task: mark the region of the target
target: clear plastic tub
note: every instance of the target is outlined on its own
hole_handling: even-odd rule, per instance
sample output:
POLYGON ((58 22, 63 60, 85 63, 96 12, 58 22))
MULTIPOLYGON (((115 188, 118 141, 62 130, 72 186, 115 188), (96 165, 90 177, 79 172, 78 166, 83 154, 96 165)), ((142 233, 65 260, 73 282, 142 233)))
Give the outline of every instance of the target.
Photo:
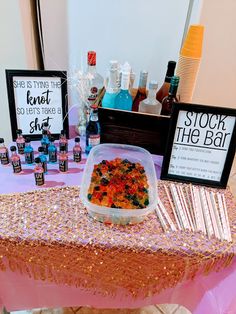
POLYGON ((153 212, 156 207, 157 201, 157 183, 154 165, 151 155, 147 150, 136 146, 117 144, 101 144, 96 146, 90 151, 84 171, 81 185, 80 194, 81 199, 85 207, 87 208, 89 215, 100 222, 126 225, 127 224, 133 224, 142 222, 149 213, 153 212), (122 159, 127 159, 132 162, 139 162, 144 167, 148 182, 149 205, 145 208, 141 209, 123 209, 111 208, 94 204, 88 200, 87 195, 91 180, 91 176, 94 168, 94 165, 99 163, 103 160, 112 160, 118 157, 122 159))

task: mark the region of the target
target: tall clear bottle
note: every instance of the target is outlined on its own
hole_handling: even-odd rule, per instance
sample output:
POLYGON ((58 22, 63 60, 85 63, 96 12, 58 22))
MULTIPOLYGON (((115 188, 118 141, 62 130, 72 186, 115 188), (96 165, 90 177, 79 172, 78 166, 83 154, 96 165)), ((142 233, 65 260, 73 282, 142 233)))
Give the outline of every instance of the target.
POLYGON ((157 91, 156 98, 161 104, 163 102, 161 101, 165 98, 164 97, 168 96, 169 91, 170 87, 170 84, 172 76, 174 76, 175 69, 176 65, 176 62, 174 61, 169 61, 168 63, 167 70, 164 82, 160 89, 157 91))
POLYGON ((87 57, 88 68, 87 69, 87 73, 89 77, 90 81, 90 90, 88 99, 90 103, 90 105, 93 105, 97 97, 104 85, 104 80, 102 76, 97 72, 96 65, 96 52, 94 51, 89 51, 87 57))
POLYGON ((9 158, 8 149, 4 144, 4 139, 2 138, 0 138, 0 160, 2 165, 8 165, 9 163, 9 158))
POLYGON ((17 137, 16 142, 18 150, 18 153, 23 155, 24 153, 25 144, 25 140, 22 134, 22 130, 21 129, 17 129, 19 130, 16 130, 17 137))
POLYGON ((118 62, 116 61, 110 61, 109 68, 109 74, 108 85, 104 96, 102 102, 102 107, 107 108, 114 108, 115 106, 115 99, 119 91, 118 84, 118 74, 119 76, 118 69, 118 62))
POLYGON ((95 106, 91 106, 91 112, 89 122, 87 123, 86 130, 86 146, 85 153, 88 154, 93 147, 100 144, 100 125, 98 117, 98 108, 95 106))
POLYGON ((158 86, 158 85, 156 81, 153 81, 149 82, 149 88, 148 97, 139 103, 139 112, 158 115, 160 114, 162 108, 162 104, 158 101, 156 99, 156 93, 158 86))
POLYGON ((146 98, 147 96, 146 89, 148 73, 147 71, 141 71, 140 74, 139 85, 137 93, 134 99, 132 107, 132 111, 136 111, 135 112, 139 111, 139 106, 140 102, 146 98))
POLYGON ((132 107, 132 101, 133 103, 132 97, 129 92, 130 74, 130 72, 124 72, 126 71, 122 72, 121 81, 121 89, 115 99, 115 109, 126 110, 127 110, 131 111, 132 107))
POLYGON ((165 97, 162 102, 162 108, 161 115, 171 115, 172 109, 172 107, 173 103, 178 102, 178 100, 176 96, 177 91, 179 82, 179 76, 173 76, 171 79, 171 83, 169 91, 168 96, 165 97))

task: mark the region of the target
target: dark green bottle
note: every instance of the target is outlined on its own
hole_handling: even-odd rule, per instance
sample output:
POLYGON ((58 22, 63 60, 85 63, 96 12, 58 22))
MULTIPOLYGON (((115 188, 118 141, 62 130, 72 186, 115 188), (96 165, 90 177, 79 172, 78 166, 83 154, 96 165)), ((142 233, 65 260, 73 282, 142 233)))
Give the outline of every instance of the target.
POLYGON ((178 102, 178 100, 176 96, 177 91, 179 82, 179 76, 173 76, 171 79, 171 83, 168 96, 165 97, 162 102, 162 108, 161 115, 171 115, 172 109, 172 107, 173 103, 178 102))

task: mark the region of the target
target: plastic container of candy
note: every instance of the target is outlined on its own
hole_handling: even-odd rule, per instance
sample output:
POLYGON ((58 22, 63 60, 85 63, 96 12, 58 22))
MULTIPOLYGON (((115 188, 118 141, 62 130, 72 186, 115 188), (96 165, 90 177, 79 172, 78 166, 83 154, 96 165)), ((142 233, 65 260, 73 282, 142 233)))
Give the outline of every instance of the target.
POLYGON ((119 144, 101 144, 94 147, 90 152, 84 169, 80 192, 80 197, 90 216, 99 221, 105 223, 120 224, 124 225, 129 224, 134 224, 142 222, 147 215, 155 210, 157 202, 157 180, 154 165, 151 154, 145 149, 135 146, 119 144), (149 204, 145 208, 137 209, 132 209, 114 208, 96 205, 88 200, 88 192, 91 181, 91 177, 93 172, 94 166, 105 160, 113 160, 116 158, 120 158, 124 161, 126 159, 133 163, 140 163, 144 168, 148 183, 148 190, 149 204))

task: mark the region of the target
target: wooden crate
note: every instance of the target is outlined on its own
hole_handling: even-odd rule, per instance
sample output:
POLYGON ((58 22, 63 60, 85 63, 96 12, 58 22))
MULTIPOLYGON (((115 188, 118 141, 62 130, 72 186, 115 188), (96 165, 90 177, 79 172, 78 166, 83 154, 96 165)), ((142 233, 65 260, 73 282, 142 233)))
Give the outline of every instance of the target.
POLYGON ((99 108, 99 119, 101 127, 101 143, 115 143, 135 145, 142 147, 146 149, 151 153, 160 155, 164 155, 166 145, 170 122, 170 117, 164 116, 159 116, 128 111, 116 110, 115 109, 99 108))

